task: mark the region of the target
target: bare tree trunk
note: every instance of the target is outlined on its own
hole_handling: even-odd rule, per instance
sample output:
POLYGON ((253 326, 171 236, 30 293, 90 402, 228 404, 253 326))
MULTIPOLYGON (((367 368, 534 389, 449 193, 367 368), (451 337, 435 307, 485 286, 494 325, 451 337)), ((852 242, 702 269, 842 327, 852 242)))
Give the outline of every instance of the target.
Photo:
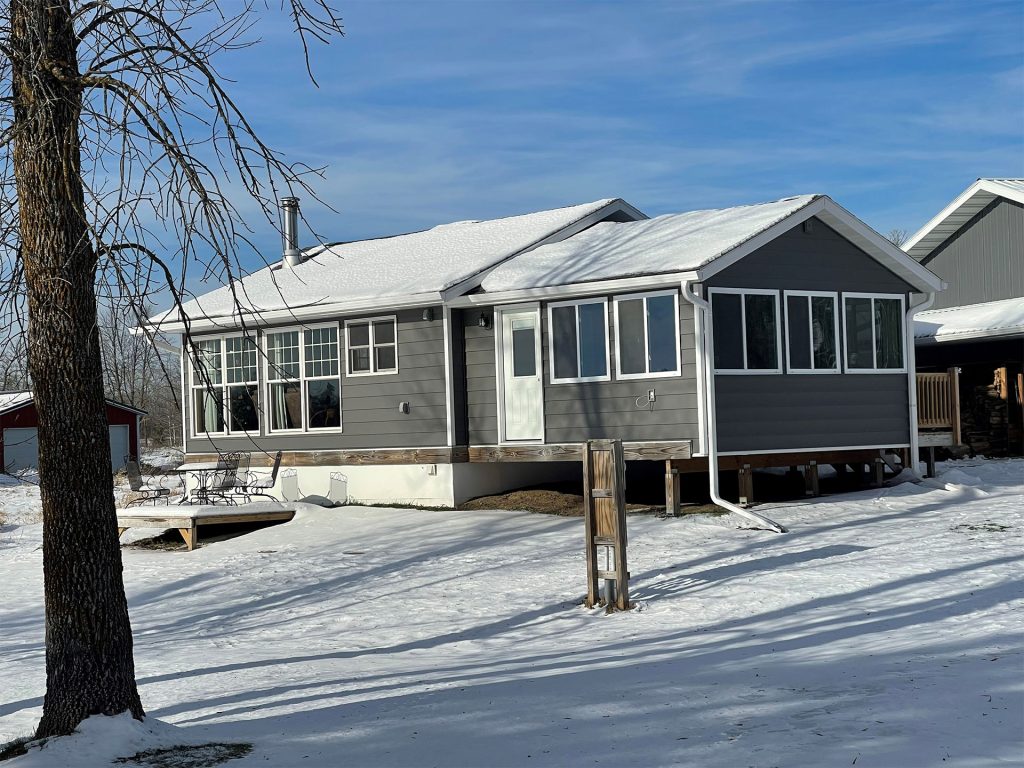
POLYGON ((47 691, 37 737, 71 733, 86 716, 128 711, 138 719, 144 715, 135 681, 131 634, 116 527, 94 287, 97 262, 85 216, 78 129, 83 99, 77 77, 76 39, 68 0, 11 0, 11 54, 13 69, 15 129, 14 169, 20 210, 20 228, 29 313, 29 362, 39 419, 39 469, 44 521, 44 563, 47 691))

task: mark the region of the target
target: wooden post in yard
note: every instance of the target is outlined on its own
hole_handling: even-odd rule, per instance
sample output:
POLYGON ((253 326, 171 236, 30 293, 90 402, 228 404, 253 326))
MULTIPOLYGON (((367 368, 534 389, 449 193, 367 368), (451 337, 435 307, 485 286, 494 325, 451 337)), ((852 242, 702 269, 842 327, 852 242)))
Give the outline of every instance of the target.
POLYGON ((810 461, 807 465, 802 468, 804 476, 805 486, 805 496, 816 497, 820 495, 818 466, 816 461, 810 461))
POLYGON ((673 467, 671 460, 665 460, 665 469, 666 473, 665 478, 666 514, 673 516, 679 516, 681 509, 681 502, 680 498, 681 486, 679 470, 673 467))
POLYGON ((753 504, 753 491, 752 470, 750 464, 744 464, 738 469, 739 503, 742 505, 753 504))
POLYGON ((602 603, 598 581, 602 579, 615 585, 615 604, 606 604, 609 610, 626 610, 630 609, 626 552, 627 542, 625 508, 625 462, 621 440, 590 440, 585 444, 583 454, 584 468, 584 509, 588 584, 586 604, 589 608, 602 603), (601 570, 598 564, 598 547, 611 548, 613 563, 611 569, 601 570))
POLYGON ((884 480, 884 462, 881 457, 877 457, 873 460, 872 467, 872 486, 877 487, 881 486, 884 480))
POLYGON ((954 445, 961 445, 961 415, 959 385, 959 377, 960 369, 957 367, 952 367, 948 369, 950 393, 952 440, 954 445))

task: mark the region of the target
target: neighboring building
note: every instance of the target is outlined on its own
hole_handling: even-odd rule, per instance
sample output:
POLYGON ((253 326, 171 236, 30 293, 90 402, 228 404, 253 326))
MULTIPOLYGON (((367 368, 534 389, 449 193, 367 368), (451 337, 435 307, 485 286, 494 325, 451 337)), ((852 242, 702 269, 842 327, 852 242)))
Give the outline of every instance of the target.
MULTIPOLYGON (((32 393, 28 391, 16 392, 0 392, 0 471, 8 473, 23 470, 37 469, 38 461, 38 442, 37 437, 38 417, 32 393)), ((139 420, 146 412, 108 400, 106 404, 106 414, 110 432, 110 450, 112 469, 116 471, 123 468, 125 455, 139 457, 139 420)))
POLYGON ((1024 343, 1024 179, 979 179, 915 234, 903 247, 910 255, 941 277, 949 286, 927 311, 918 314, 915 330, 918 368, 923 373, 956 367, 960 369, 959 391, 962 441, 977 453, 996 455, 1024 452, 1024 410, 1022 406, 1024 343))
MULTIPOLYGON (((628 460, 654 460, 680 472, 719 467, 870 462, 884 450, 907 450, 917 443, 911 424, 913 353, 906 327, 918 304, 942 285, 935 276, 826 196, 807 195, 754 205, 649 218, 620 199, 489 221, 459 222, 396 237, 297 249, 295 201, 285 200, 285 260, 186 304, 195 361, 183 366, 185 447, 190 459, 233 450, 285 452, 284 465, 296 468, 304 492, 324 492, 332 470, 345 473, 353 500, 451 506, 471 497, 533 482, 580 459, 580 443, 591 438, 620 438, 628 460)), ((150 321, 163 331, 184 333, 182 319, 173 311, 150 321)))

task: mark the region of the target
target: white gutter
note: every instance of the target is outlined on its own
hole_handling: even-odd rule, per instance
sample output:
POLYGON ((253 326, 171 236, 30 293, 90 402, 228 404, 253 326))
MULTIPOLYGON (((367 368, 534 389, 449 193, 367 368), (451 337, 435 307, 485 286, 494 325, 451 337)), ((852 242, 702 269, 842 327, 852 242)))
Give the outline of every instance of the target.
POLYGON ((446 304, 454 308, 460 308, 522 302, 536 300, 573 298, 603 293, 610 293, 675 285, 680 281, 696 279, 697 274, 692 271, 685 271, 650 275, 598 280, 562 285, 504 291, 488 293, 468 294, 450 299, 446 304))
MULTIPOLYGON (((717 422, 715 405, 714 366, 704 362, 703 369, 703 377, 698 376, 698 396, 706 399, 707 438, 706 445, 710 493, 713 503, 734 513, 783 534, 788 530, 779 523, 723 499, 719 493, 718 451, 717 444, 717 422)), ((696 312, 701 313, 703 334, 698 335, 697 343, 698 355, 706 351, 713 356, 713 326, 711 308, 708 302, 691 291, 693 285, 692 281, 684 280, 681 284, 683 296, 694 306, 696 312), (700 347, 703 335, 703 349, 700 347)))
POLYGON ((905 318, 905 336, 906 360, 908 375, 909 425, 910 451, 910 469, 916 477, 919 454, 918 409, 916 378, 916 356, 914 326, 914 315, 929 308, 935 300, 935 292, 927 293, 927 298, 919 304, 908 307, 905 318))

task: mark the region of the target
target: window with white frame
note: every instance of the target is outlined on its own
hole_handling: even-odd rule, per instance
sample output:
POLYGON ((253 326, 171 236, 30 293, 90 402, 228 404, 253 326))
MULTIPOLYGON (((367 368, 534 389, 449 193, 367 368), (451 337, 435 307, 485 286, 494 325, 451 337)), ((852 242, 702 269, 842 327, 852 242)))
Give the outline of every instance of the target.
POLYGON ((779 298, 778 291, 759 289, 710 288, 713 319, 714 367, 716 373, 756 373, 760 374, 781 373, 781 332, 779 318, 779 298))
POLYGON ((786 349, 788 371, 796 373, 839 373, 839 327, 837 293, 828 292, 788 291, 784 291, 787 342, 786 349))
POLYGON ((877 294, 843 293, 843 316, 846 352, 846 371, 851 372, 905 372, 904 351, 904 296, 896 294, 877 294))
POLYGON ((678 291, 660 291, 649 293, 614 297, 616 337, 617 341, 616 374, 619 379, 641 378, 680 374, 678 298, 678 291))
POLYGON ((356 376, 397 373, 398 369, 396 317, 387 317, 346 321, 348 376, 356 376))
POLYGON ((341 428, 340 375, 340 360, 338 326, 334 324, 302 329, 287 329, 266 333, 266 355, 269 429, 273 432, 308 431, 341 428))
POLYGON ((192 361, 192 387, 193 430, 196 435, 259 432, 258 345, 253 337, 237 335, 224 337, 201 339, 196 342, 196 351, 192 361))
POLYGON ((609 380, 607 305, 607 300, 602 298, 552 303, 548 305, 548 320, 551 344, 550 373, 552 383, 603 381, 609 380))

